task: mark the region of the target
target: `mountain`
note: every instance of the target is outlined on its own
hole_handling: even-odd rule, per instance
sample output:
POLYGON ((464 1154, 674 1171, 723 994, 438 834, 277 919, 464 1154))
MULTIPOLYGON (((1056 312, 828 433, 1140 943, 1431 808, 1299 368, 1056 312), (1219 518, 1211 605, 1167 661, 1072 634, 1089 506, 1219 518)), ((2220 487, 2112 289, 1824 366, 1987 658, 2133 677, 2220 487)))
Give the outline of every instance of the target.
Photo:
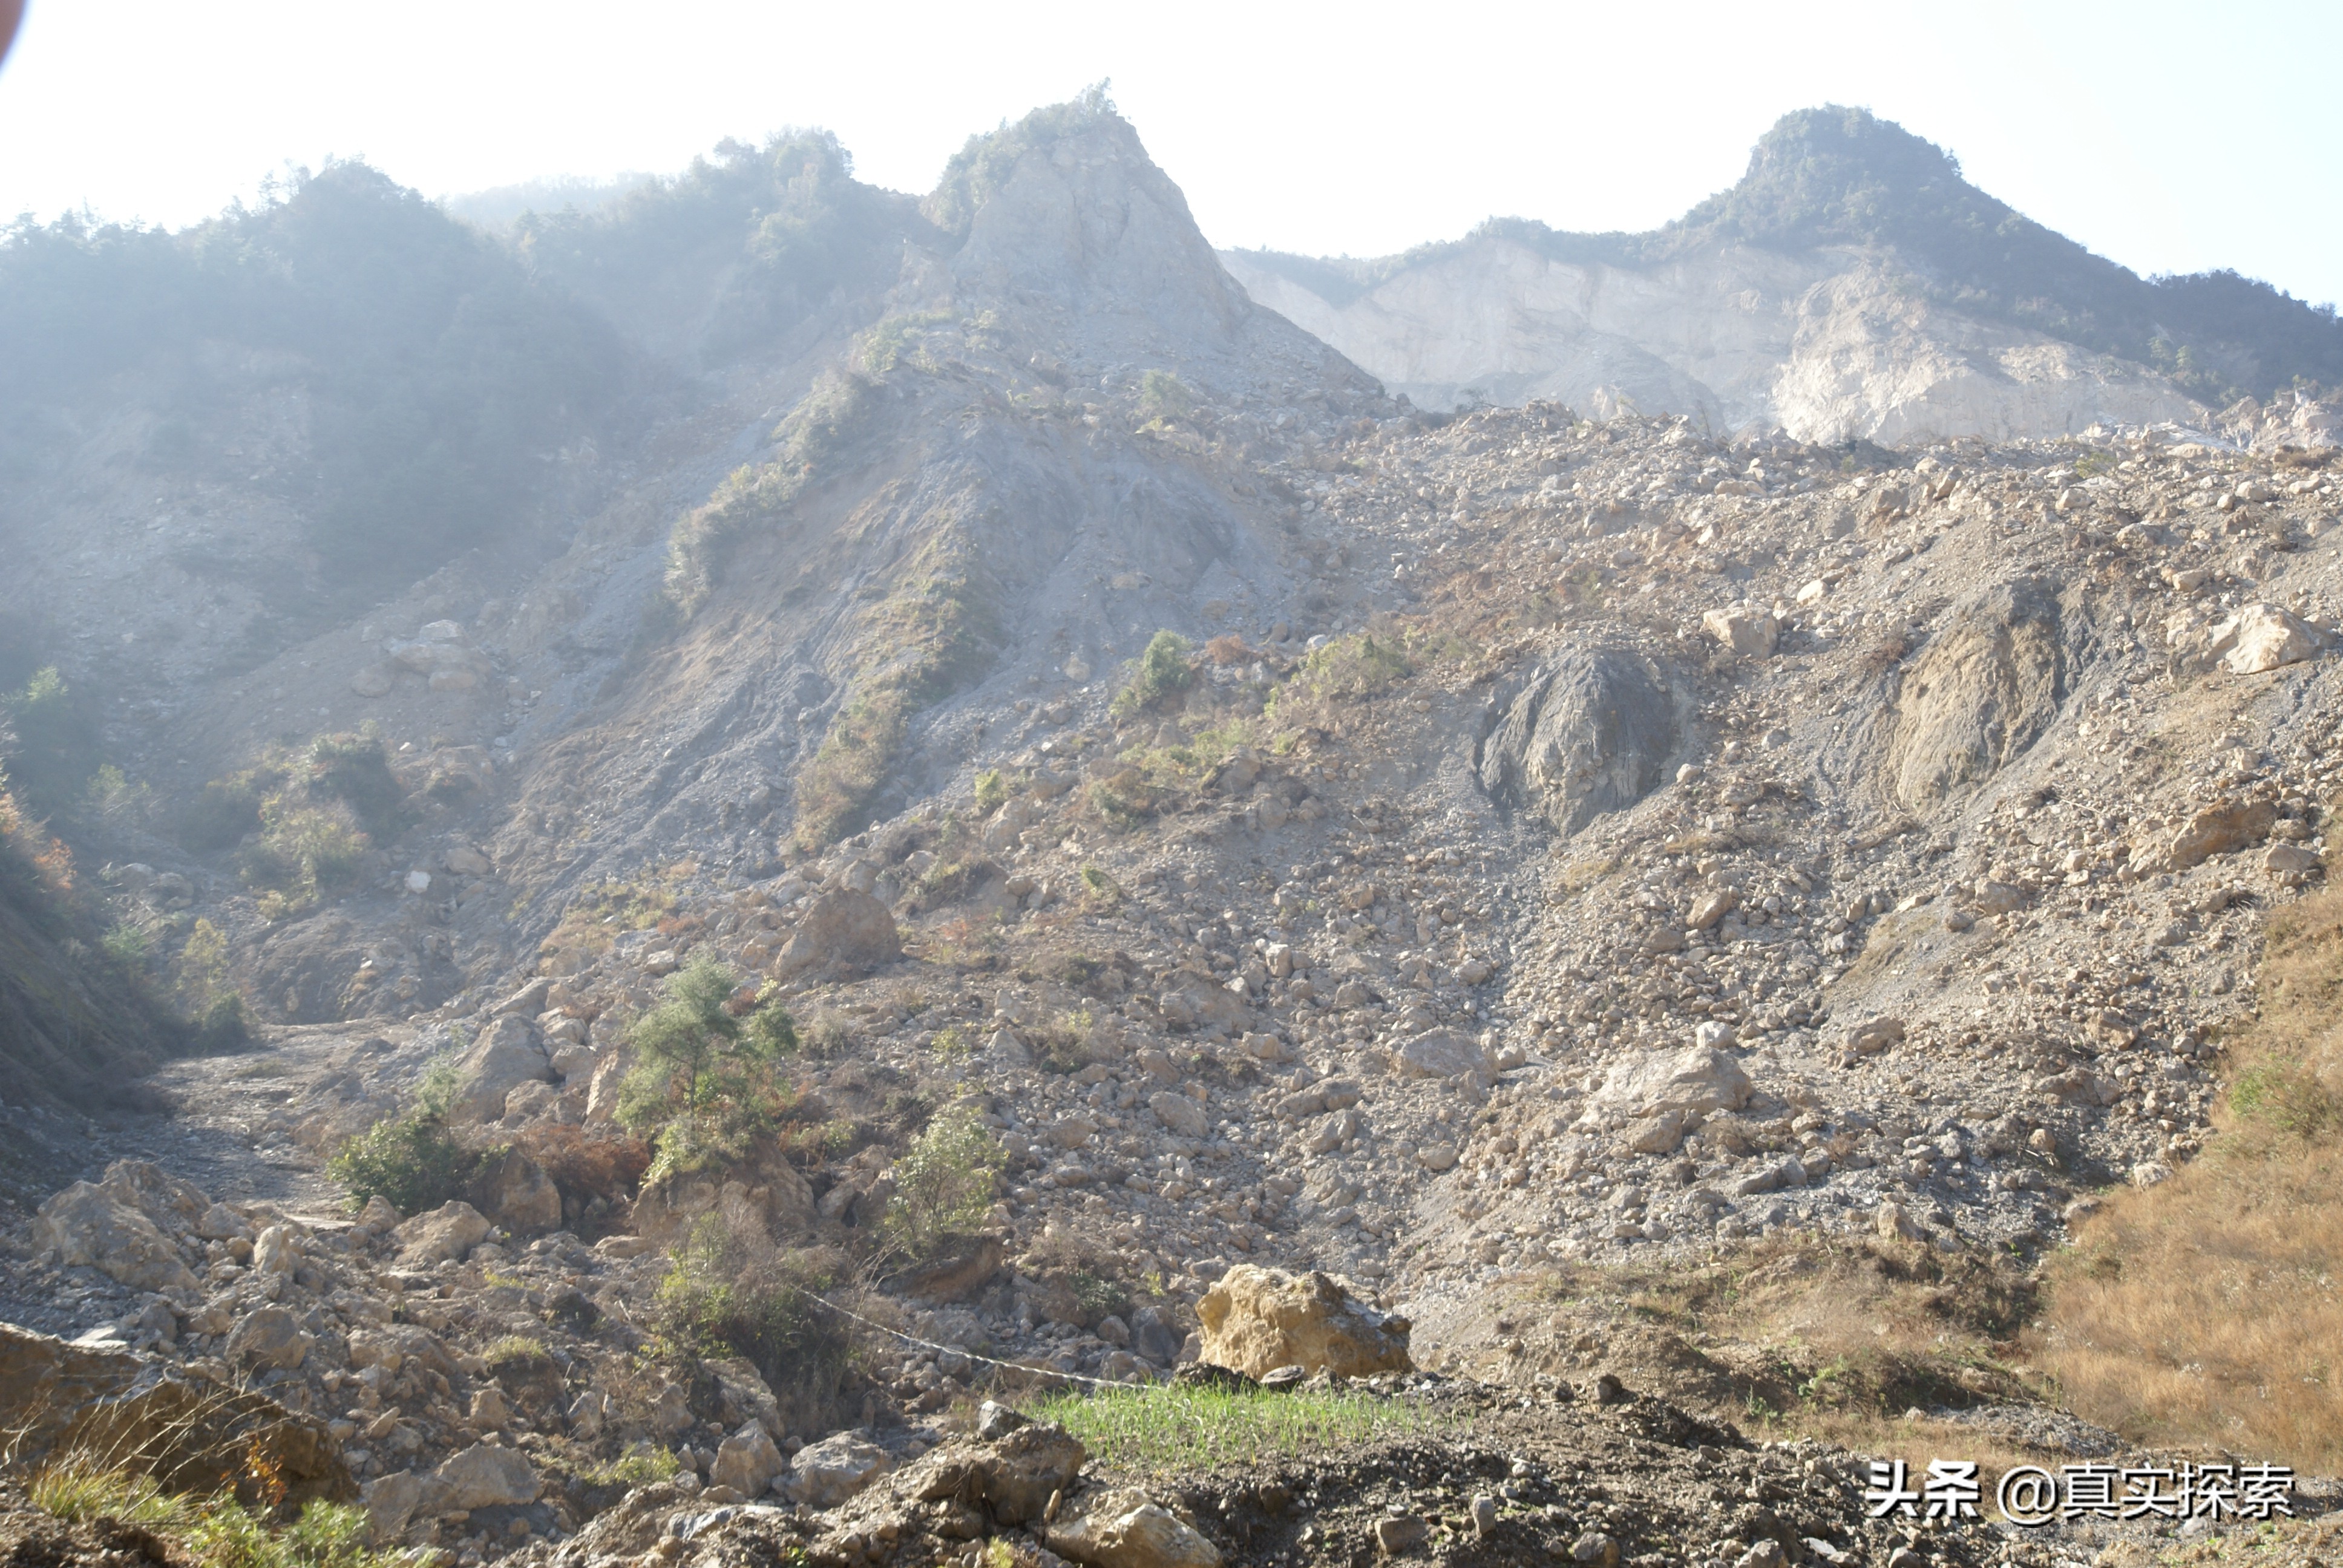
POLYGON ((1863 110, 1825 107, 1787 115, 1758 143, 1742 181, 1652 234, 1571 235, 1523 219, 1493 219, 1467 238, 1373 261, 1326 261, 1259 251, 1223 257, 1250 291, 1428 407, 1548 397, 1583 407, 1690 413, 1722 429, 1777 424, 1807 439, 2039 436, 2078 430, 2095 422, 2203 421, 2204 409, 2294 386, 2343 381, 2343 324, 2264 285, 2225 272, 2147 280, 2035 223, 1969 184, 1943 150, 1863 110))

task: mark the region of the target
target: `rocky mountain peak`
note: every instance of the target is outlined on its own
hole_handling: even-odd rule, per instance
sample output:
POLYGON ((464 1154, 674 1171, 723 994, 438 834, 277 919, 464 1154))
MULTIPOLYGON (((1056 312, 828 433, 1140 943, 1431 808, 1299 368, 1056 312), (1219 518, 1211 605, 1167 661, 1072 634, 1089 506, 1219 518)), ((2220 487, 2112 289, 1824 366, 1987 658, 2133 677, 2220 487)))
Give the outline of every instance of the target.
POLYGON ((1148 156, 1136 132, 1099 90, 1071 102, 1038 110, 1013 126, 971 140, 953 160, 925 207, 931 219, 963 240, 950 265, 959 292, 1027 308, 1032 306, 1143 327, 1150 338, 1225 337, 1251 311, 1250 302, 1226 274, 1195 223, 1182 191, 1148 156))

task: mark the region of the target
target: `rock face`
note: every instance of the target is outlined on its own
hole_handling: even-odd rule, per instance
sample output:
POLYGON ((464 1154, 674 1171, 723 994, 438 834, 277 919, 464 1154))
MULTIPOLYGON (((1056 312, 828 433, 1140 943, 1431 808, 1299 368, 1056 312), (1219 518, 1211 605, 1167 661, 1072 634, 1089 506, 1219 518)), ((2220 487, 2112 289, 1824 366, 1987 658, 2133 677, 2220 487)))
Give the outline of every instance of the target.
POLYGON ((2047 583, 2029 577, 1997 586, 1956 608, 1945 628, 1910 664, 1903 674, 1887 761, 1890 790, 1906 806, 1930 806, 1987 778, 2031 745, 2056 714, 2064 692, 2057 600, 2047 583))
POLYGON ((2277 821, 2277 808, 2268 800, 2219 802, 2197 810, 2176 833, 2166 852, 2167 863, 2177 870, 2195 867, 2211 857, 2251 847, 2267 837, 2277 821))
POLYGON ((1658 667, 1630 648, 1615 647, 1568 650, 1551 671, 1534 678, 1480 749, 1479 773, 1484 789, 1543 816, 1559 833, 1574 833, 1596 815, 1632 805, 1658 786, 1678 741, 1679 709, 1658 667))
POLYGON ((1202 1298, 1197 1310, 1202 1331, 1202 1360, 1256 1377, 1287 1364, 1346 1377, 1413 1370, 1408 1349, 1409 1321, 1378 1312, 1351 1296, 1334 1278, 1318 1271, 1296 1275, 1248 1264, 1232 1269, 1202 1298))
POLYGON ((867 970, 892 961, 901 957, 900 936, 887 907, 867 892, 841 887, 820 897, 778 956, 775 973, 785 978, 819 970, 837 972, 867 970))
POLYGON ((1091 1500, 1081 1516, 1048 1532, 1049 1546, 1062 1556, 1095 1568, 1218 1568, 1222 1557, 1218 1549, 1197 1531, 1141 1492, 1117 1489, 1091 1500))

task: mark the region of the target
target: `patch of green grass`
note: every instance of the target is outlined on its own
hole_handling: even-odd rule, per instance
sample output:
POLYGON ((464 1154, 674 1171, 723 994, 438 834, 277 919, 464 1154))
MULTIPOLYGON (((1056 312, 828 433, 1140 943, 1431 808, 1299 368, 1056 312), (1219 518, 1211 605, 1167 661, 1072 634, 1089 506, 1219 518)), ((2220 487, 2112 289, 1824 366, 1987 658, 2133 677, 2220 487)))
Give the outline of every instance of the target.
POLYGON ((643 1444, 607 1463, 580 1473, 583 1480, 594 1486, 622 1486, 631 1489, 653 1484, 671 1479, 679 1468, 679 1462, 670 1450, 643 1444))
POLYGON ((1451 1424, 1459 1418, 1413 1401, 1346 1391, 1299 1389, 1279 1392, 1163 1385, 1051 1396, 1031 1413, 1061 1423, 1106 1464, 1134 1469, 1191 1465, 1205 1453, 1216 1463, 1243 1465, 1324 1451, 1391 1432, 1428 1432, 1451 1424))
POLYGON ((183 1528, 192 1523, 195 1514, 185 1499, 168 1495, 150 1478, 106 1468, 77 1456, 36 1471, 26 1483, 26 1494, 35 1506, 56 1518, 75 1522, 107 1517, 148 1529, 183 1528))

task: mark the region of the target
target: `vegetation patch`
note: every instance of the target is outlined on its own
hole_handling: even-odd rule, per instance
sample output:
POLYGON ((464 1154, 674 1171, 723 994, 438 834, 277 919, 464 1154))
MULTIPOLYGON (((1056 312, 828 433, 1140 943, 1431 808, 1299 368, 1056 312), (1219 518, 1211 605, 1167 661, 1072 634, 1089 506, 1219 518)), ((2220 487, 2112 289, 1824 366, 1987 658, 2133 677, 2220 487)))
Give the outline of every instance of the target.
POLYGON ((972 1237, 988 1215, 1006 1160, 1005 1151, 970 1108, 954 1105, 937 1115, 893 1163, 897 1185, 882 1221, 882 1232, 893 1251, 914 1262, 928 1260, 972 1237))
POLYGON ((404 1216, 430 1211, 458 1197, 480 1171, 487 1155, 466 1146, 448 1125, 447 1116, 459 1083, 453 1053, 441 1057, 424 1074, 407 1111, 344 1142, 327 1160, 327 1173, 347 1189, 351 1208, 360 1211, 373 1197, 381 1196, 404 1216))
POLYGON ((1039 1402, 1036 1416, 1061 1422, 1102 1463, 1118 1469, 1159 1471, 1192 1468, 1205 1455, 1216 1465, 1247 1466, 1275 1460, 1313 1456, 1393 1433, 1435 1432, 1463 1420, 1421 1402, 1352 1392, 1303 1388, 1282 1392, 1160 1384, 1051 1396, 1039 1402))
POLYGON ((1112 700, 1111 710, 1117 717, 1131 717, 1153 709, 1172 696, 1186 690, 1194 682, 1195 675, 1189 640, 1170 629, 1158 629, 1137 659, 1130 665, 1124 685, 1112 700))
POLYGON ((2271 918, 2260 984, 2261 1015, 2228 1043, 2234 1071, 2214 1139, 2198 1158, 2157 1185, 2112 1191, 2052 1267, 2049 1309, 2034 1335, 2039 1361, 2072 1409, 2146 1445, 2217 1447, 2325 1473, 2343 1463, 2343 1392, 2334 1348, 2343 1342, 2343 1308, 2333 1284, 2343 1270, 2343 894, 2329 890, 2301 900, 2271 918))
POLYGON ((628 1037, 640 1061, 619 1087, 618 1121, 656 1151, 647 1179, 738 1161, 758 1135, 771 1130, 798 1098, 779 1076, 778 1066, 799 1046, 794 1022, 774 997, 746 994, 738 974, 704 953, 666 981, 667 1000, 637 1020, 628 1037))

